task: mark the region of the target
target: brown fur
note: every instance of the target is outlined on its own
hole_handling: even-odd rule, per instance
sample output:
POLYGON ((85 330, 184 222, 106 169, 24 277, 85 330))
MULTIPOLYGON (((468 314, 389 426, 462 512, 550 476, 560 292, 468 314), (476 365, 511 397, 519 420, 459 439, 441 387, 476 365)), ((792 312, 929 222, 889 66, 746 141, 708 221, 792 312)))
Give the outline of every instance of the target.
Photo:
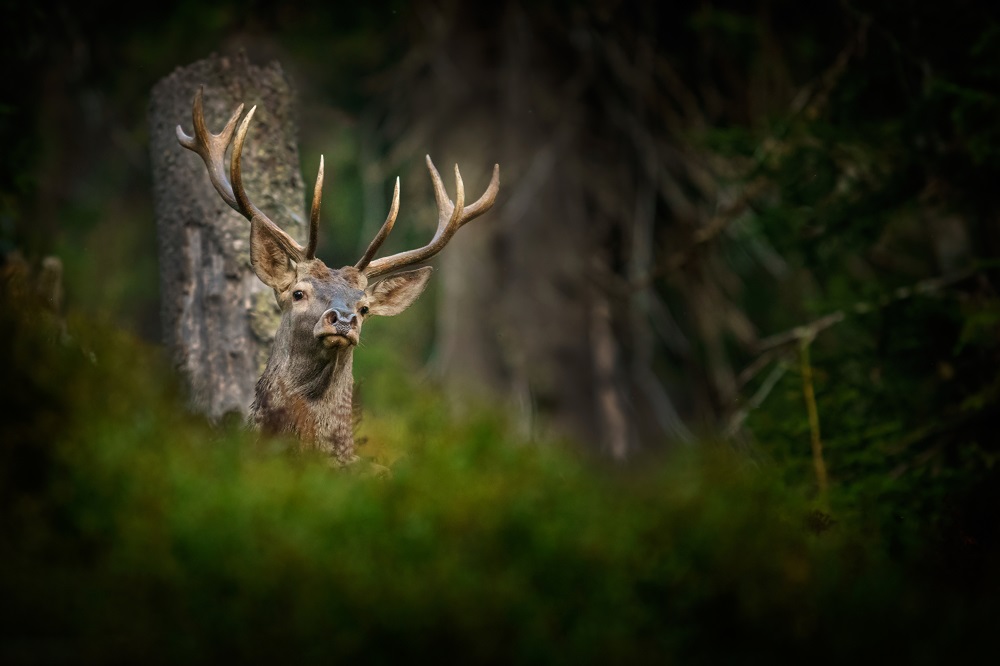
POLYGON ((314 256, 317 243, 324 166, 321 158, 314 191, 308 244, 302 246, 253 205, 243 188, 240 157, 255 106, 236 127, 244 106, 239 107, 219 134, 210 133, 205 126, 201 90, 195 96, 193 110, 195 136, 189 136, 178 126, 178 142, 203 158, 214 186, 225 202, 251 221, 250 264, 261 281, 273 289, 282 314, 269 360, 258 382, 250 416, 251 423, 268 432, 291 433, 331 455, 341 465, 354 460, 352 417, 353 350, 360 340, 360 328, 366 316, 394 316, 410 305, 423 290, 432 269, 426 267, 399 273, 394 272, 425 261, 440 251, 459 227, 493 207, 499 188, 499 165, 494 165, 493 175, 485 193, 475 203, 465 206, 463 184, 456 164, 457 204, 451 201, 429 156, 426 160, 439 210, 439 226, 432 241, 422 248, 372 260, 395 222, 399 201, 399 182, 397 178, 391 208, 384 224, 356 266, 332 270, 314 256), (224 158, 231 144, 230 181, 225 178, 224 158), (368 286, 369 276, 388 276, 368 286))
MULTIPOLYGON (((326 453, 340 466, 355 461, 353 430, 353 354, 366 314, 395 314, 406 308, 423 290, 430 273, 430 267, 395 275, 369 286, 364 275, 353 267, 331 270, 319 259, 303 260, 296 264, 273 261, 273 254, 269 254, 269 261, 256 264, 260 278, 273 287, 282 315, 269 360, 256 388, 256 397, 251 407, 250 420, 258 429, 271 434, 293 434, 305 444, 326 453), (336 312, 336 323, 331 323, 331 311, 336 312)), ((261 243, 272 252, 274 244, 261 243)))

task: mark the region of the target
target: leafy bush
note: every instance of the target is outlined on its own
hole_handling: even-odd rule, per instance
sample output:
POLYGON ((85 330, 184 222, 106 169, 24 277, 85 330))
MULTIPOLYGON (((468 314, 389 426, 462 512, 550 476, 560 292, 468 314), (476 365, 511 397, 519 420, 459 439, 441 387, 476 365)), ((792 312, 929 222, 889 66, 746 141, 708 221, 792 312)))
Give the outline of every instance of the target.
MULTIPOLYGON (((956 579, 926 575, 933 543, 894 551, 861 515, 817 513, 775 465, 759 465, 711 443, 666 460, 644 461, 640 469, 606 470, 557 443, 520 444, 501 418, 487 412, 456 421, 427 390, 385 418, 365 421, 366 445, 392 463, 390 474, 374 474, 371 459, 352 473, 339 472, 282 440, 264 440, 237 427, 213 429, 185 412, 158 352, 113 329, 83 321, 70 322, 71 339, 43 333, 7 302, 0 331, 9 376, 3 400, 12 408, 2 427, 3 498, 0 654, 6 663, 49 661, 332 661, 357 657, 375 664, 413 655, 448 661, 574 663, 716 662, 722 658, 769 663, 777 657, 825 662, 872 653, 916 664, 979 649, 998 602, 956 579)), ((997 580, 978 578, 975 587, 997 580)))

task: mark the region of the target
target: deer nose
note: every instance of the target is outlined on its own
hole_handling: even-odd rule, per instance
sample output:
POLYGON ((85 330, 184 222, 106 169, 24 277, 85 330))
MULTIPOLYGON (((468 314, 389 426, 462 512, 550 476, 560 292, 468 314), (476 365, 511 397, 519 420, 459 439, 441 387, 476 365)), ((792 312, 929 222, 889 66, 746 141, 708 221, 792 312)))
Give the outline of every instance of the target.
POLYGON ((339 325, 352 327, 356 324, 357 316, 353 311, 348 311, 337 308, 329 308, 322 316, 323 321, 330 326, 334 326, 339 325))

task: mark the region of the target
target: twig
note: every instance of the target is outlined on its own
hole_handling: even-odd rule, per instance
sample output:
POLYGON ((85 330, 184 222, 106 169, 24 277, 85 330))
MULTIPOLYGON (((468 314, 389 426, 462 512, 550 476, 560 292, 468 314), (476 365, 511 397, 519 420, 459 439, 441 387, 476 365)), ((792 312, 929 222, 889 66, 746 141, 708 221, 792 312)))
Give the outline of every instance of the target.
POLYGON ((760 406, 783 375, 787 372, 788 366, 785 359, 781 359, 774 367, 751 398, 747 401, 744 407, 739 410, 731 417, 725 433, 728 438, 734 436, 751 411, 760 406))
POLYGON ((706 225, 695 232, 691 241, 685 248, 672 253, 663 261, 644 274, 637 277, 630 281, 629 286, 631 290, 639 290, 647 288, 657 279, 680 270, 694 255, 697 249, 713 240, 747 209, 751 200, 757 196, 767 184, 763 181, 758 181, 747 186, 739 198, 713 216, 706 225))
POLYGON ((767 337, 760 341, 757 346, 757 351, 762 353, 798 341, 815 338, 818 333, 843 321, 846 316, 843 310, 838 310, 807 324, 798 326, 790 330, 767 337))
POLYGON ((813 461, 816 475, 820 501, 825 504, 827 493, 828 483, 826 467, 823 457, 818 411, 815 396, 809 350, 813 338, 806 337, 801 339, 799 347, 799 355, 802 379, 803 393, 807 410, 813 461))
POLYGON ((738 391, 743 389, 747 384, 777 356, 781 355, 782 350, 778 348, 773 348, 762 353, 752 362, 739 373, 736 379, 738 391))
MULTIPOLYGON (((733 435, 746 419, 750 412, 761 405, 785 370, 785 362, 788 352, 783 349, 791 343, 799 343, 800 347, 803 343, 811 344, 818 334, 846 319, 849 314, 867 314, 884 308, 889 305, 914 296, 930 294, 962 281, 977 274, 980 269, 989 265, 981 265, 953 275, 923 280, 911 286, 898 288, 890 295, 875 303, 859 302, 847 309, 835 311, 807 324, 765 338, 756 345, 758 356, 738 374, 737 384, 740 388, 744 387, 776 357, 780 359, 777 367, 769 374, 750 400, 730 418, 726 431, 727 435, 733 435)), ((816 439, 818 442, 818 414, 816 420, 816 439)), ((815 409, 815 396, 811 400, 815 409)), ((811 386, 811 365, 809 382, 811 386)), ((810 400, 807 395, 807 407, 810 400)), ((818 479, 821 473, 817 470, 818 479)))
POLYGON ((922 280, 910 286, 897 288, 889 295, 873 303, 864 301, 858 302, 847 308, 830 313, 812 322, 798 326, 790 330, 775 334, 761 340, 756 346, 756 351, 761 354, 794 342, 814 338, 821 332, 845 320, 849 314, 866 314, 884 309, 890 305, 917 295, 932 294, 952 285, 966 280, 978 271, 978 266, 952 275, 922 280))

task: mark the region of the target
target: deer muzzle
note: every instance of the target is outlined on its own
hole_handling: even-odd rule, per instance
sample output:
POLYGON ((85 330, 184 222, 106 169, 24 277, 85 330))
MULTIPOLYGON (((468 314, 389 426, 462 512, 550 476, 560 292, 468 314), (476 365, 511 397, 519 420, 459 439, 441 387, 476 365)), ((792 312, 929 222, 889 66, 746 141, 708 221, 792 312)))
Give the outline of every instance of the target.
POLYGON ((314 336, 327 348, 357 345, 359 340, 357 315, 351 311, 344 311, 333 307, 324 312, 314 328, 314 336))

